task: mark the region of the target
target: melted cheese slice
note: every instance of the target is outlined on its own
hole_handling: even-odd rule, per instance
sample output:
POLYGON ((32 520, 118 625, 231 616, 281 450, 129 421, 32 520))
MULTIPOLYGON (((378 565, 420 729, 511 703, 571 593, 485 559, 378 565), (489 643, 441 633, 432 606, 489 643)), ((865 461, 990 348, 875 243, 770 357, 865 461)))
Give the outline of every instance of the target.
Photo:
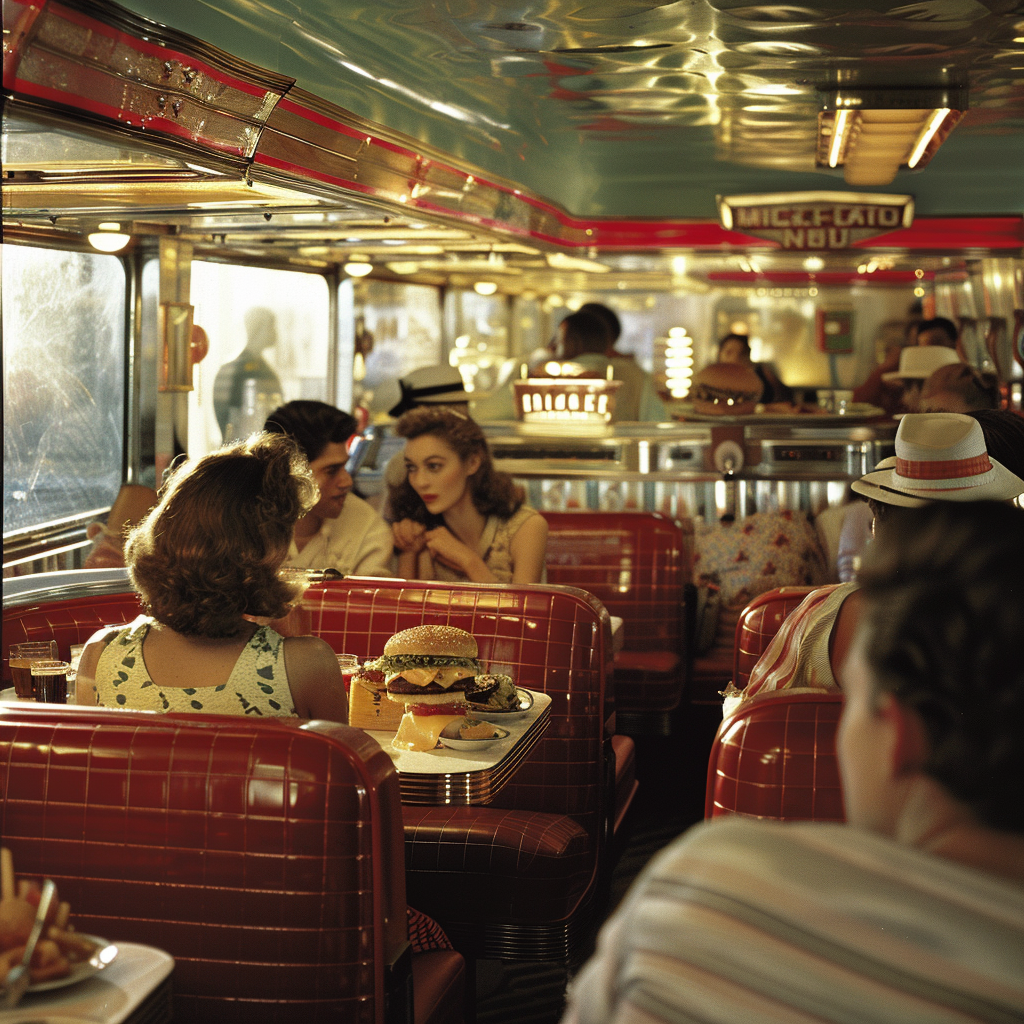
POLYGON ((396 749, 415 751, 430 751, 437 745, 440 733, 451 722, 464 719, 465 715, 415 715, 410 712, 405 712, 391 745, 396 749))
POLYGON ((387 676, 386 683, 400 676, 413 685, 426 686, 433 682, 437 682, 442 688, 449 688, 456 680, 469 677, 473 674, 470 670, 454 666, 439 668, 408 668, 402 671, 392 673, 387 676))

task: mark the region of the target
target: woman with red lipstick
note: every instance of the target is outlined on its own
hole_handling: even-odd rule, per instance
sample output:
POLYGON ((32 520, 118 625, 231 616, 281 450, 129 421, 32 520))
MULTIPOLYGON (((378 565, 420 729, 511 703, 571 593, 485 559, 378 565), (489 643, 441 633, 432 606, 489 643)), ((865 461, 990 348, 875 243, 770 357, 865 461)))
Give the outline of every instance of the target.
POLYGON ((397 520, 393 526, 394 544, 399 550, 399 575, 405 578, 488 583, 535 583, 543 580, 548 524, 535 510, 524 504, 524 494, 508 474, 495 472, 486 440, 479 426, 470 417, 446 408, 426 406, 406 412, 397 423, 396 432, 407 439, 405 449, 406 479, 397 487, 390 488, 390 507, 397 520))
POLYGON ((306 457, 320 493, 318 503, 297 522, 284 566, 314 569, 334 568, 344 575, 391 576, 392 540, 388 526, 366 501, 351 493, 353 481, 346 468, 348 457, 347 441, 358 431, 355 417, 326 403, 310 400, 297 400, 283 405, 269 415, 264 429, 272 433, 284 434, 296 441, 306 457))

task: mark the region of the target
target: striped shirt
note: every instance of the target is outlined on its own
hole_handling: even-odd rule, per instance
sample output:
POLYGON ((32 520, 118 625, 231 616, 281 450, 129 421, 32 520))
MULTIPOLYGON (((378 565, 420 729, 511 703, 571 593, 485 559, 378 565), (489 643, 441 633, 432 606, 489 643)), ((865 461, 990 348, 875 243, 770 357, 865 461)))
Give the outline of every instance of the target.
POLYGON ((564 1024, 647 1024, 672 1021, 699 1024, 850 1022, 955 1024, 1024 1021, 1024 887, 844 824, 772 823, 730 818, 697 826, 653 859, 602 931, 597 952, 573 984, 564 1024))

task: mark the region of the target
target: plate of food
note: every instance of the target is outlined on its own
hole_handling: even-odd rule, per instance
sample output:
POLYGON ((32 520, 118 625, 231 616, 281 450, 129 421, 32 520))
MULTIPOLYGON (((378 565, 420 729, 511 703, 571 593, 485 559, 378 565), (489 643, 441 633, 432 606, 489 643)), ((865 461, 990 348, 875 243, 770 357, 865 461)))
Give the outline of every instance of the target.
POLYGON ((456 750, 471 751, 483 749, 510 735, 510 731, 483 720, 471 718, 465 718, 450 723, 440 732, 439 739, 442 745, 456 750))
POLYGON ((96 936, 71 932, 66 933, 59 945, 65 956, 72 952, 84 959, 71 960, 69 973, 30 984, 27 989, 27 993, 35 993, 77 984, 93 976, 108 966, 118 955, 118 947, 104 939, 96 936), (69 946, 73 944, 77 947, 73 952, 69 946))
POLYGON ((515 685, 511 676, 499 674, 486 674, 475 677, 473 689, 467 691, 466 698, 472 714, 487 721, 509 721, 518 719, 532 708, 534 701, 532 692, 515 685))

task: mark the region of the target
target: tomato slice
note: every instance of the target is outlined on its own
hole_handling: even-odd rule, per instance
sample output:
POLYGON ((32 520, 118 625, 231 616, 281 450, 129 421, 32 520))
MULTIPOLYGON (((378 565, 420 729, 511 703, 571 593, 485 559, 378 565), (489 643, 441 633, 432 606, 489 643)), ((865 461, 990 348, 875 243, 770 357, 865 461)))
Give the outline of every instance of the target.
POLYGON ((469 711, 468 704, 459 703, 434 704, 418 703, 408 706, 414 716, 449 715, 466 715, 469 711))

